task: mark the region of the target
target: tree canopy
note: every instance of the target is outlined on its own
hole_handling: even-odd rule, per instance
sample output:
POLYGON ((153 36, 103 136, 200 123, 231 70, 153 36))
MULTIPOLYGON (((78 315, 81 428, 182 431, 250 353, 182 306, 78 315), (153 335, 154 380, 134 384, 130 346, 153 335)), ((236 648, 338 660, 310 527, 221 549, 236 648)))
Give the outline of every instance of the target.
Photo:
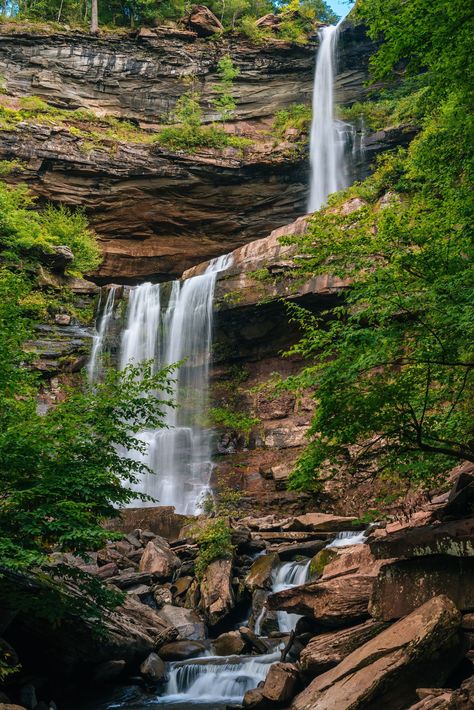
POLYGON ((373 177, 332 198, 330 210, 315 214, 307 234, 296 240, 301 254, 300 267, 302 274, 327 273, 347 280, 348 290, 339 306, 316 317, 295 306, 291 313, 304 329, 304 338, 292 349, 310 362, 300 375, 287 381, 286 387, 315 387, 316 410, 311 429, 311 442, 292 476, 292 486, 317 490, 320 480, 343 462, 368 467, 385 475, 414 479, 428 483, 461 460, 474 461, 473 403, 474 353, 474 271, 472 265, 472 186, 474 157, 471 139, 473 124, 469 79, 471 22, 465 3, 449 1, 433 4, 420 0, 405 3, 377 0, 358 0, 357 16, 367 23, 372 36, 383 41, 371 64, 376 78, 403 71, 408 86, 408 75, 420 74, 424 86, 419 135, 407 149, 383 156, 373 177), (339 206, 350 198, 359 198, 351 214, 341 214, 339 206))

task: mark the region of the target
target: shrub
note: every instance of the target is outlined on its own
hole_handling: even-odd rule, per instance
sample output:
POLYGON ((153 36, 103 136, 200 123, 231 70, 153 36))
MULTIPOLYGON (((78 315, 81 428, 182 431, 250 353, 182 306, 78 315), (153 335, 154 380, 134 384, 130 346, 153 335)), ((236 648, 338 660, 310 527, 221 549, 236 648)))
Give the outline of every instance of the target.
POLYGON ((199 547, 199 551, 195 563, 195 572, 198 579, 202 579, 206 570, 210 563, 217 559, 224 559, 232 557, 234 550, 231 538, 231 530, 226 519, 222 518, 210 519, 205 526, 199 533, 197 537, 197 543, 199 547))

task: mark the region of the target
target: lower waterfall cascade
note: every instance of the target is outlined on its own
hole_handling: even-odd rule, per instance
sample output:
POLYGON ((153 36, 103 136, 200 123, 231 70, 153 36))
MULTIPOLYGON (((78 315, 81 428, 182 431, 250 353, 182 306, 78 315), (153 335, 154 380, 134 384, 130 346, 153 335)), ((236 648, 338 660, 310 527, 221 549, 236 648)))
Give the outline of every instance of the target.
MULTIPOLYGON (((177 406, 166 408, 165 428, 154 430, 144 430, 138 436, 147 445, 144 456, 134 453, 154 472, 146 475, 137 488, 157 500, 143 505, 175 506, 176 512, 184 514, 196 514, 209 488, 209 482, 212 470, 211 451, 211 430, 205 421, 208 399, 209 364, 211 359, 214 291, 217 273, 231 267, 231 256, 224 255, 211 261, 204 273, 182 281, 160 284, 144 283, 130 290, 124 327, 121 334, 117 365, 122 369, 128 364, 154 360, 157 368, 182 361, 173 382, 171 398, 177 406)), ((102 370, 101 362, 113 320, 115 297, 115 288, 110 288, 99 324, 88 368, 89 378, 93 381, 99 377, 102 370)))

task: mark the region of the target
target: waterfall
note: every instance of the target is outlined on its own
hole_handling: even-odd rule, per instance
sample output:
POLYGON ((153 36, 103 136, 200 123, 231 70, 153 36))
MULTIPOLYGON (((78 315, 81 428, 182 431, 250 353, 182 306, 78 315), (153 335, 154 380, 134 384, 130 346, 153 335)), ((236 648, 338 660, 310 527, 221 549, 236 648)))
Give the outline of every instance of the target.
POLYGON ((198 658, 188 661, 171 663, 169 669, 169 678, 162 698, 156 699, 166 704, 181 702, 183 708, 196 703, 241 703, 246 691, 256 687, 266 676, 271 664, 279 660, 280 656, 280 651, 260 656, 246 657, 239 656, 198 658))
MULTIPOLYGON (((116 287, 114 286, 109 288, 103 312, 100 316, 96 328, 96 332, 93 339, 91 354, 87 368, 87 374, 90 382, 94 382, 99 379, 102 369, 102 362, 104 354, 104 349, 106 338, 114 312, 116 292, 116 287)), ((101 309, 102 291, 98 306, 99 314, 101 309)))
MULTIPOLYGON (((310 561, 307 562, 289 562, 281 565, 274 573, 273 577, 272 592, 277 592, 307 583, 309 573, 310 561)), ((284 633, 288 633, 294 629, 298 620, 301 616, 297 614, 290 614, 284 611, 277 611, 277 617, 279 630, 284 633)))
MULTIPOLYGON (((155 498, 160 506, 174 505, 178 513, 193 514, 199 512, 201 502, 208 490, 212 470, 211 453, 211 431, 206 422, 208 398, 209 366, 211 356, 214 291, 217 273, 231 266, 231 256, 225 255, 212 260, 204 273, 189 279, 165 284, 144 283, 130 290, 125 324, 120 341, 119 366, 122 370, 130 362, 138 363, 152 359, 158 367, 182 361, 175 377, 172 396, 177 408, 167 408, 165 416, 166 429, 144 430, 138 436, 146 445, 146 453, 132 452, 128 454, 148 466, 153 473, 146 474, 136 489, 155 498)), ((88 367, 92 381, 100 368, 101 349, 111 318, 106 313, 113 313, 113 295, 109 293, 104 313, 99 325, 97 346, 93 352, 88 367)), ((144 505, 157 505, 153 502, 144 505)))
POLYGON ((335 119, 334 114, 334 101, 333 96, 336 50, 339 25, 322 28, 319 32, 320 43, 317 55, 313 94, 313 110, 310 141, 310 160, 311 172, 310 195, 308 207, 308 212, 312 212, 325 205, 329 195, 341 189, 347 185, 348 178, 344 155, 344 150, 349 126, 335 119))

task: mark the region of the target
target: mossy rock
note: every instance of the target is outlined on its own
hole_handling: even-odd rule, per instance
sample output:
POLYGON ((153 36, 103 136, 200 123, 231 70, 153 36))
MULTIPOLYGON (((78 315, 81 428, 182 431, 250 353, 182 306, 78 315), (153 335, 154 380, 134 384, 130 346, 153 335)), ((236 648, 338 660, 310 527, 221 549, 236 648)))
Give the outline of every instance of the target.
POLYGON ((310 565, 310 574, 320 576, 322 575, 327 564, 329 564, 337 555, 336 549, 328 548, 322 548, 312 559, 310 565))

